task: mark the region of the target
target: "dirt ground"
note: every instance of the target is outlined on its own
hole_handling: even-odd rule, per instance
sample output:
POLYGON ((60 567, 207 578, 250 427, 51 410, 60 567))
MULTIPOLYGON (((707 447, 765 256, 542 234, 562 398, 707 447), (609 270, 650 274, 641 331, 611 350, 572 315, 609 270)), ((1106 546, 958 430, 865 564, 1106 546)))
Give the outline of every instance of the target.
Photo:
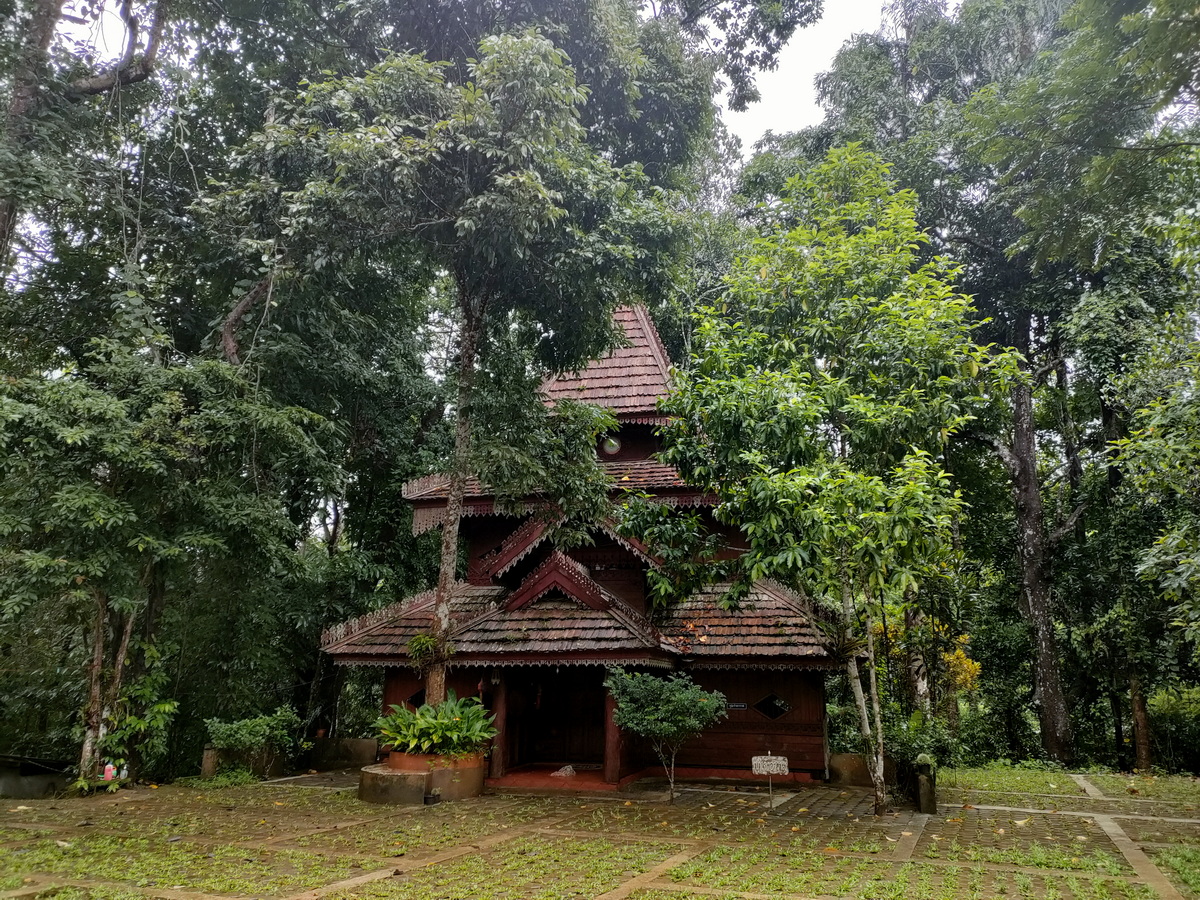
POLYGON ((765 790, 687 784, 675 805, 623 797, 498 795, 416 809, 373 806, 356 800, 353 772, 221 789, 181 786, 143 787, 79 799, 0 801, 0 897, 112 900, 139 898, 267 897, 402 900, 546 900, 557 898, 676 900, 687 897, 948 900, 964 898, 1046 898, 1050 900, 1142 900, 1200 898, 1200 783, 1190 779, 1137 779, 1017 770, 941 772, 938 816, 922 815, 906 807, 876 818, 866 791, 817 786, 776 790, 771 808, 765 790))

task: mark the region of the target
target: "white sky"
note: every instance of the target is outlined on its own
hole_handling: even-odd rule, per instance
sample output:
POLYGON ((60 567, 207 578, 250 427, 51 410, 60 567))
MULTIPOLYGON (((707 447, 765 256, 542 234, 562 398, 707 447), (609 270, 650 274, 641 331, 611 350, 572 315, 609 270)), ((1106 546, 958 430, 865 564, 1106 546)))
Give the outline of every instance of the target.
POLYGON ((824 116, 817 105, 813 83, 816 75, 828 69, 836 52, 853 34, 874 32, 880 26, 884 0, 825 0, 824 14, 815 25, 797 31, 780 55, 778 68, 774 71, 759 74, 756 80, 763 98, 743 113, 724 112, 724 120, 731 131, 741 139, 743 155, 750 157, 755 142, 767 131, 786 133, 819 123, 824 116))

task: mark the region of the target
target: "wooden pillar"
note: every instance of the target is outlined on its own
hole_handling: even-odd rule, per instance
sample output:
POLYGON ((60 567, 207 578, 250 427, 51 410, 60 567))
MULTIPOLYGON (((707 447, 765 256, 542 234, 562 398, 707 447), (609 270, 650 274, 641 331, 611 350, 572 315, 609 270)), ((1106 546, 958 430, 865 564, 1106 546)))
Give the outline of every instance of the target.
POLYGON ((610 692, 605 693, 605 743, 603 764, 604 778, 605 783, 615 784, 619 782, 622 774, 624 744, 621 732, 615 722, 616 703, 610 692))
POLYGON ((508 693, 506 676, 501 668, 493 676, 496 680, 494 686, 491 712, 495 715, 495 723, 498 733, 493 740, 490 760, 489 775, 493 778, 500 778, 505 775, 509 756, 509 734, 507 726, 508 708, 508 693))

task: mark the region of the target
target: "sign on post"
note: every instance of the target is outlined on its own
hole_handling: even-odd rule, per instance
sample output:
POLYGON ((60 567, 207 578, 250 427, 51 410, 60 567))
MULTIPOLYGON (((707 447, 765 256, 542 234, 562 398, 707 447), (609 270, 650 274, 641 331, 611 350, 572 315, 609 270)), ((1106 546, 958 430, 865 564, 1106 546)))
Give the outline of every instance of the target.
POLYGON ((769 794, 769 810, 773 808, 773 775, 785 776, 790 773, 788 757, 770 755, 752 756, 752 774, 768 776, 769 794))
POLYGON ((772 776, 778 775, 785 776, 790 773, 788 757, 768 755, 752 757, 752 774, 772 776))

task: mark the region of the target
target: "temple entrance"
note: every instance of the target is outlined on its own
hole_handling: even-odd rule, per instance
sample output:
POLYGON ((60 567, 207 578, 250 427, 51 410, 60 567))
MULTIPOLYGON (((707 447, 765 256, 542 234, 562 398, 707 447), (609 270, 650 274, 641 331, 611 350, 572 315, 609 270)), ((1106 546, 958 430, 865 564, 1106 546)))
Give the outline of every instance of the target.
POLYGON ((603 670, 596 667, 561 668, 538 667, 527 670, 508 671, 508 706, 507 725, 510 766, 541 764, 600 766, 604 759, 605 737, 605 690, 602 685, 603 670))

